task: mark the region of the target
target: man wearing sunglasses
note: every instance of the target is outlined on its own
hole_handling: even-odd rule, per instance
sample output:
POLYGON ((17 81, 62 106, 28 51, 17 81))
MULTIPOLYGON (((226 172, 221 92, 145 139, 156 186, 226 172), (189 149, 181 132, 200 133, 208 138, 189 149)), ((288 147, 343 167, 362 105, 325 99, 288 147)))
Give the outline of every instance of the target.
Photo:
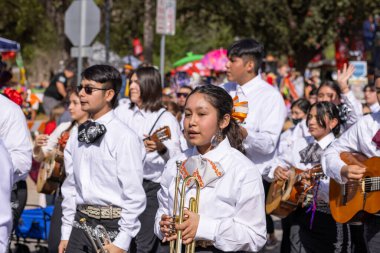
POLYGON ((181 110, 181 112, 183 112, 187 96, 190 94, 193 89, 189 86, 187 86, 185 85, 180 88, 176 95, 177 97, 177 103, 181 110))
POLYGON ((58 253, 83 252, 92 252, 97 251, 89 239, 91 231, 98 225, 103 225, 108 232, 112 242, 104 247, 109 253, 120 253, 128 251, 132 238, 136 236, 140 228, 138 217, 145 209, 146 201, 145 193, 142 186, 142 143, 134 133, 115 116, 114 109, 117 103, 117 98, 121 85, 121 74, 114 68, 107 65, 95 65, 86 69, 82 74, 81 84, 78 88, 82 110, 89 113, 91 120, 87 121, 78 127, 71 135, 64 153, 65 167, 67 176, 62 186, 62 192, 64 199, 62 203, 63 216, 62 221, 62 235, 58 253), (90 233, 85 231, 86 226, 90 229, 90 233), (84 218, 86 224, 82 223, 84 218))
MULTIPOLYGON (((369 168, 356 165, 347 165, 341 160, 340 155, 343 152, 361 153, 369 158, 374 157, 380 157, 380 111, 367 115, 360 119, 340 136, 324 153, 322 159, 322 167, 326 175, 330 177, 340 184, 344 184, 350 181, 357 181, 362 179, 369 168)), ((380 252, 380 217, 378 212, 376 215, 369 214, 365 216, 364 223, 364 235, 367 243, 368 251, 369 253, 380 252)), ((375 80, 375 89, 377 94, 377 98, 380 104, 380 75, 375 80)))

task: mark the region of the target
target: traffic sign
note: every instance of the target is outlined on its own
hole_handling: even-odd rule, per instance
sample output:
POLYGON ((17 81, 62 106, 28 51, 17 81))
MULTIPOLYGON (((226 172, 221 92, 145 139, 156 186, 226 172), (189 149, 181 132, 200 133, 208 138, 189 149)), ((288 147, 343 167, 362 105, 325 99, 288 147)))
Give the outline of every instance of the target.
POLYGON ((82 47, 80 53, 80 49, 77 47, 72 47, 70 51, 70 56, 74 58, 82 56, 80 57, 91 57, 93 55, 93 51, 92 47, 82 47))
POLYGON ((91 0, 75 0, 69 7, 65 13, 65 23, 64 30, 66 35, 74 46, 86 46, 90 44, 99 32, 100 28, 100 11, 96 4, 91 0))
POLYGON ((157 0, 156 22, 156 33, 164 35, 173 35, 175 34, 176 14, 176 0, 157 0))

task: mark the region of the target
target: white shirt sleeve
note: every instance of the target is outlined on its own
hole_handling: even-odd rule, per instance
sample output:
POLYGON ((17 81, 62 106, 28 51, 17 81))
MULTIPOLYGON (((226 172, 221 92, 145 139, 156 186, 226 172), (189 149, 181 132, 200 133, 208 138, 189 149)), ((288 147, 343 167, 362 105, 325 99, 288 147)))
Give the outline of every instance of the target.
POLYGON ((352 152, 360 150, 359 143, 358 141, 360 124, 363 121, 359 121, 359 122, 353 125, 338 138, 323 154, 321 162, 324 173, 328 176, 332 178, 339 183, 346 183, 347 179, 341 177, 341 168, 346 165, 340 158, 340 153, 345 151, 348 152, 352 152))
POLYGON ((27 176, 31 168, 32 158, 32 146, 30 133, 27 126, 25 117, 23 113, 19 107, 13 105, 8 107, 7 106, 2 110, 9 110, 6 112, 1 112, 4 114, 0 116, 0 121, 5 120, 0 127, 0 136, 3 140, 4 144, 8 151, 11 157, 13 165, 14 173, 14 183, 20 180, 24 180, 27 176))
POLYGON ((71 143, 73 138, 76 138, 77 134, 71 134, 71 135, 66 145, 64 152, 64 160, 66 177, 62 185, 61 190, 63 196, 62 207, 62 214, 63 212, 62 221, 61 236, 61 240, 68 240, 70 236, 75 215, 76 211, 76 191, 75 184, 76 186, 74 175, 72 155, 72 145, 71 143))
POLYGON ((57 147, 58 141, 63 132, 67 130, 70 126, 72 122, 66 122, 62 123, 49 135, 46 146, 42 146, 40 150, 40 152, 35 153, 35 149, 33 149, 33 158, 36 160, 41 162, 46 156, 48 154, 53 151, 57 147))
POLYGON ((170 166, 168 168, 168 164, 172 162, 173 161, 169 161, 168 163, 165 167, 163 174, 161 178, 161 187, 157 194, 158 201, 159 205, 155 218, 154 233, 162 240, 164 236, 163 235, 160 230, 160 226, 159 223, 161 220, 161 216, 164 214, 168 215, 172 215, 169 210, 170 210, 169 205, 169 188, 170 184, 174 177, 170 176, 169 170, 170 166))
POLYGON ((349 92, 345 94, 341 94, 342 97, 344 102, 348 107, 351 111, 348 115, 348 118, 346 123, 347 127, 349 127, 356 123, 359 119, 363 116, 362 105, 359 100, 355 97, 352 91, 349 91, 349 92))
POLYGON ((137 234, 141 227, 140 222, 138 219, 139 215, 145 210, 146 204, 146 195, 142 186, 143 174, 142 155, 140 151, 141 149, 141 143, 137 136, 131 136, 127 139, 122 140, 119 147, 117 155, 117 176, 121 185, 123 194, 122 195, 123 202, 122 209, 121 218, 119 221, 119 233, 113 242, 114 245, 127 251, 129 250, 130 242, 137 234))
MULTIPOLYGON (((285 106, 283 100, 281 100, 277 96, 270 100, 270 106, 265 106, 260 114, 261 120, 257 121, 260 125, 256 131, 254 128, 247 128, 248 135, 243 142, 244 148, 247 150, 252 149, 256 152, 263 154, 270 154, 276 149, 279 137, 281 133, 283 125, 285 120, 286 112, 285 106)), ((249 122, 246 123, 249 124, 249 122)))
POLYGON ((0 214, 0 252, 5 252, 8 246, 8 242, 11 231, 12 225, 12 215, 10 201, 10 197, 12 189, 13 181, 13 170, 11 158, 9 154, 2 141, 0 139, 0 164, 2 173, 0 181, 1 181, 0 186, 0 199, 1 203, 0 214))
POLYGON ((244 180, 241 186, 241 190, 237 195, 237 201, 235 204, 237 213, 232 217, 221 219, 215 219, 201 214, 198 229, 195 238, 197 240, 210 240, 215 242, 215 247, 224 251, 239 251, 237 250, 258 252, 266 242, 266 230, 265 209, 265 198, 263 186, 261 181, 253 176, 247 176, 244 180), (255 214, 253 216, 252 214, 253 209, 255 214))

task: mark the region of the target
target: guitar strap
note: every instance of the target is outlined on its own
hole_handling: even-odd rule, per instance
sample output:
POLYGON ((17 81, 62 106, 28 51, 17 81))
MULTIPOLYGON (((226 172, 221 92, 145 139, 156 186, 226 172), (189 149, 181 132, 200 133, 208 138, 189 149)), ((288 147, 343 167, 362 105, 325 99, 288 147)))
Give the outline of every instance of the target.
POLYGON ((150 136, 152 133, 157 123, 161 117, 166 111, 166 109, 161 109, 163 110, 159 115, 153 125, 148 134, 150 136))

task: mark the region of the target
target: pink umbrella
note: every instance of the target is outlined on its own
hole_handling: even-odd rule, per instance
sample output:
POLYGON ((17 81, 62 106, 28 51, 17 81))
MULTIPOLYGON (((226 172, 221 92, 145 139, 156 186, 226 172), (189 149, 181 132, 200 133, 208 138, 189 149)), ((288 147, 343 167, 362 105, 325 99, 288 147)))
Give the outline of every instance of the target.
POLYGON ((201 62, 206 68, 215 70, 216 71, 226 71, 226 63, 228 62, 227 51, 226 49, 221 48, 209 52, 202 58, 201 62))

